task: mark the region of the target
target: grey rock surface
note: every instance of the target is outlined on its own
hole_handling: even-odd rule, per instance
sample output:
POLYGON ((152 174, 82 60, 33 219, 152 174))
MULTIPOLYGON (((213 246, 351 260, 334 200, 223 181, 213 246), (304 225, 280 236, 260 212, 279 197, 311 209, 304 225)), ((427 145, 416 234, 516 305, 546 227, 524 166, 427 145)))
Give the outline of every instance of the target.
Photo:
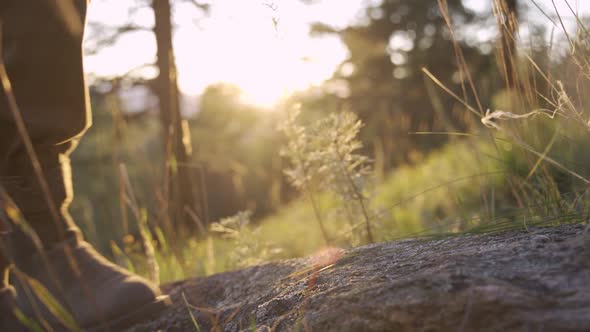
POLYGON ((201 331, 498 331, 590 331, 590 234, 585 234, 582 225, 562 225, 494 234, 464 235, 435 240, 419 239, 374 244, 345 251, 333 249, 313 257, 276 262, 212 276, 181 281, 164 287, 176 304, 156 320, 135 327, 129 332, 158 331, 198 331, 188 312, 193 314, 201 331), (183 293, 189 305, 185 304, 183 293))

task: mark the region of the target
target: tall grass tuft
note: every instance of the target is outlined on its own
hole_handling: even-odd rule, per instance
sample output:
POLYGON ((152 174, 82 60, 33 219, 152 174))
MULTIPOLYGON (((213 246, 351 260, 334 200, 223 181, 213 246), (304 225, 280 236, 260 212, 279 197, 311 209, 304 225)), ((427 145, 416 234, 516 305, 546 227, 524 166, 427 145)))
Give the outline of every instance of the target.
POLYGON ((362 148, 362 144, 358 138, 359 131, 363 125, 354 113, 348 112, 334 113, 305 127, 299 125, 295 122, 299 113, 295 112, 289 116, 283 128, 288 140, 287 146, 283 150, 283 155, 289 158, 292 166, 284 171, 293 185, 309 196, 322 232, 326 233, 325 225, 317 207, 317 192, 326 192, 335 196, 339 202, 337 206, 338 214, 347 219, 349 228, 344 234, 361 234, 367 244, 375 242, 373 220, 377 214, 371 211, 370 197, 370 184, 372 169, 369 159, 357 152, 362 148))
POLYGON ((552 32, 548 41, 545 36, 534 36, 537 42, 529 44, 519 38, 517 15, 506 11, 503 1, 494 1, 494 13, 497 17, 499 36, 496 58, 504 89, 496 93, 490 105, 480 105, 477 88, 472 84, 470 70, 463 60, 463 56, 445 0, 438 0, 441 12, 454 39, 458 68, 465 80, 462 91, 470 91, 478 105, 472 106, 469 100, 452 91, 425 68, 424 73, 479 119, 484 128, 476 128, 473 134, 483 133, 489 143, 497 146, 498 142, 509 145, 509 150, 497 149, 493 156, 503 164, 507 171, 505 178, 509 195, 525 214, 518 214, 516 218, 541 221, 586 221, 590 205, 590 201, 587 194, 590 187, 590 155, 585 147, 590 127, 588 111, 590 100, 585 92, 590 86, 590 35, 583 21, 569 1, 565 0, 567 14, 575 18, 576 26, 570 29, 564 24, 563 14, 552 1, 553 14, 537 5, 536 6, 553 25, 557 33, 552 32), (557 52, 553 47, 564 41, 569 48, 566 52, 557 52), (511 45, 515 49, 506 51, 506 45, 511 45), (553 39, 560 34, 564 37, 560 40, 553 39), (539 40, 545 40, 543 45, 539 45, 539 40))
POLYGON ((281 131, 286 135, 288 141, 281 151, 281 154, 289 159, 292 165, 284 171, 293 186, 303 193, 308 199, 313 209, 314 215, 324 240, 326 244, 330 244, 331 240, 325 225, 324 218, 321 211, 317 196, 317 174, 314 170, 317 164, 309 158, 313 151, 308 141, 307 132, 305 127, 298 124, 297 119, 300 113, 300 109, 296 108, 287 114, 287 118, 281 127, 281 131))

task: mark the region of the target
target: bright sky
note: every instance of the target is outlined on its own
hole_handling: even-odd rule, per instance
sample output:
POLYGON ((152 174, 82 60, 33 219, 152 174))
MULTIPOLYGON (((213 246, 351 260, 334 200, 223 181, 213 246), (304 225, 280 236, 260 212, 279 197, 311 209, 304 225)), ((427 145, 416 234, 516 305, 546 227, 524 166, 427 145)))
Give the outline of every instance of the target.
MULTIPOLYGON (((343 27, 355 20, 363 4, 379 2, 378 0, 320 0, 311 5, 305 5, 299 0, 213 0, 209 17, 204 17, 189 4, 179 1, 175 8, 174 19, 178 27, 174 39, 180 89, 186 94, 199 94, 209 83, 224 82, 236 84, 244 91, 250 102, 261 105, 270 105, 282 97, 295 91, 319 84, 331 76, 336 67, 347 57, 347 50, 337 37, 312 38, 308 35, 310 23, 319 21, 338 27, 343 27), (274 9, 269 7, 269 3, 274 4, 274 9)), ((111 47, 106 48, 97 54, 85 58, 86 72, 100 76, 111 76, 120 75, 135 67, 154 62, 156 50, 154 35, 148 31, 129 33, 111 47)), ((89 22, 99 22, 114 26, 126 23, 129 16, 128 9, 134 5, 135 0, 93 0, 89 12, 89 22)), ((153 25, 153 14, 147 7, 136 15, 135 23, 149 27, 153 25)), ((466 5, 477 10, 486 10, 490 5, 490 0, 465 0, 466 5)), ((590 0, 570 0, 570 4, 584 13, 590 13, 590 0)), ((567 16, 571 16, 563 0, 555 0, 559 11, 567 16)), ((536 2, 554 14, 550 0, 537 0, 536 2)), ((87 37, 92 38, 94 31, 88 30, 87 37)), ((146 70, 145 75, 156 75, 146 70)), ((541 17, 538 12, 529 14, 541 17)), ((532 0, 523 0, 531 4, 532 0)))
MULTIPOLYGON (((347 57, 347 51, 337 37, 309 38, 309 23, 320 21, 343 27, 352 21, 361 6, 362 0, 324 0, 317 4, 308 6, 297 0, 274 0, 274 10, 260 0, 214 0, 209 17, 203 17, 189 4, 178 4, 174 14, 177 28, 174 40, 180 90, 189 94, 199 94, 207 85, 221 81, 236 84, 244 91, 251 102, 263 105, 270 105, 284 95, 320 83, 330 77, 337 65, 347 57), (278 20, 276 27, 273 20, 278 20)), ((155 39, 149 31, 129 34, 112 47, 107 48, 95 55, 85 57, 86 72, 101 76, 119 75, 145 63, 152 63, 155 57, 155 39)), ((89 10, 89 22, 106 22, 114 26, 125 23, 133 0, 94 0, 89 10)), ((138 14, 140 25, 153 26, 153 15, 149 9, 138 14)), ((92 38, 91 29, 86 36, 92 38)))

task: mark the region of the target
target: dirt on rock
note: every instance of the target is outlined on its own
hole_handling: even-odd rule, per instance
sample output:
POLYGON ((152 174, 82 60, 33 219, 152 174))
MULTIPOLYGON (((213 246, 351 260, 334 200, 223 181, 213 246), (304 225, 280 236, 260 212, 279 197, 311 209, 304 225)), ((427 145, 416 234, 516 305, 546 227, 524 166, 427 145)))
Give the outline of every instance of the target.
POLYGON ((329 249, 313 257, 276 262, 203 278, 197 278, 166 285, 165 289, 171 296, 176 304, 157 319, 132 328, 128 332, 161 331, 442 331, 590 331, 590 237, 581 225, 562 225, 495 234, 463 235, 434 240, 418 239, 374 244, 349 250, 329 249))

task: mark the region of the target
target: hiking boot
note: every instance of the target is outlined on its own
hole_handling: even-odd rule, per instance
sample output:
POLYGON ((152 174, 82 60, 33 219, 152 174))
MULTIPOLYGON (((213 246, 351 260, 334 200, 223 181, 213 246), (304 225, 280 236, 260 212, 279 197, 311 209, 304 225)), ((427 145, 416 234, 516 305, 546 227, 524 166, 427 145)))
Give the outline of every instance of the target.
MULTIPOLYGON (((159 288, 146 280, 129 272, 110 262, 94 250, 92 246, 77 236, 56 245, 52 248, 24 259, 20 259, 15 262, 19 269, 27 275, 43 284, 61 305, 72 315, 77 325, 85 331, 120 331, 126 328, 154 317, 171 304, 169 297, 161 294, 159 288)), ((35 305, 41 308, 45 307, 34 295, 32 299, 20 295, 17 299, 19 307, 26 313, 32 312, 35 305)), ((59 328, 65 328, 58 318, 50 314, 46 309, 43 315, 50 325, 59 328)), ((18 291, 31 294, 35 294, 34 289, 27 293, 24 288, 29 287, 21 282, 15 282, 18 291)))
MULTIPOLYGON (((39 155, 44 172, 44 180, 55 205, 53 209, 47 201, 42 189, 33 172, 24 163, 18 168, 14 157, 11 161, 12 171, 5 171, 0 177, 0 183, 19 209, 35 235, 20 225, 13 224, 10 233, 2 236, 5 245, 4 254, 19 271, 40 282, 75 320, 77 326, 86 331, 112 331, 117 332, 153 317, 170 305, 170 298, 162 294, 157 286, 142 278, 133 274, 110 262, 96 251, 89 243, 83 241, 81 233, 68 213, 68 206, 73 196, 69 160, 65 153, 56 158, 50 158, 53 154, 46 153, 46 158, 42 151, 39 155)), ((17 292, 16 300, 19 308, 29 317, 36 317, 38 312, 56 331, 69 330, 63 323, 63 317, 55 317, 43 302, 38 291, 31 288, 30 282, 13 275, 12 283, 17 292)))

